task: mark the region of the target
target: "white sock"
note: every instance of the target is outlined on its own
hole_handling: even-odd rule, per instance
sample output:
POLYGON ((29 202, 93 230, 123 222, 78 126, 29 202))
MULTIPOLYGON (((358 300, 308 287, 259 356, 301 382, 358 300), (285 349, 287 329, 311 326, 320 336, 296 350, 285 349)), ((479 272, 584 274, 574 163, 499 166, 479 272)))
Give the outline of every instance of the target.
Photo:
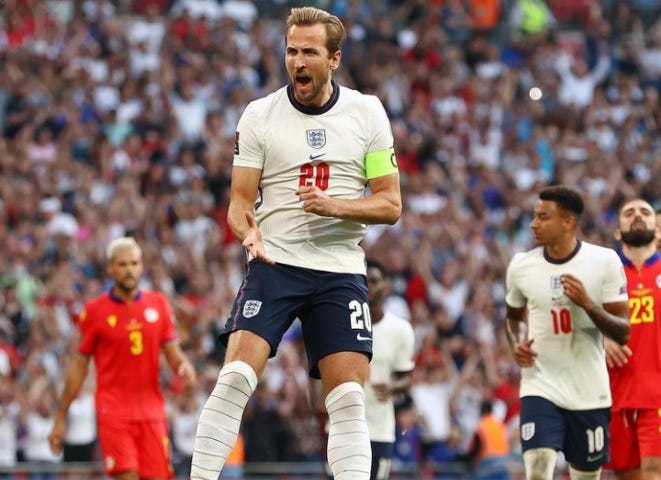
POLYGON ((594 471, 580 471, 574 468, 570 464, 569 468, 570 480, 599 480, 602 468, 600 468, 594 471))
POLYGON ((258 382, 257 376, 253 369, 247 363, 240 361, 234 361, 223 366, 218 376, 218 380, 206 403, 201 412, 198 422, 194 448, 191 465, 191 480, 199 479, 206 480, 217 480, 227 458, 233 448, 237 438, 244 409, 258 382))
POLYGON ((371 446, 365 416, 364 392, 360 384, 353 382, 345 382, 334 388, 326 397, 325 404, 329 417, 329 429, 327 453, 329 463, 335 480, 369 480, 371 467, 371 446))

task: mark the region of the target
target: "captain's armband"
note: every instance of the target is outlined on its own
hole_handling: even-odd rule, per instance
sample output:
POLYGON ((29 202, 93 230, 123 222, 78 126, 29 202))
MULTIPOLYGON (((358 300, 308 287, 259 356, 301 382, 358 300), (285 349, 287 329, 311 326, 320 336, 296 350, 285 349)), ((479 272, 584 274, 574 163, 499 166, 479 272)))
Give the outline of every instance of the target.
POLYGON ((366 173, 366 178, 369 179, 376 178, 398 172, 398 168, 396 156, 393 148, 391 148, 375 152, 368 153, 365 159, 366 173))

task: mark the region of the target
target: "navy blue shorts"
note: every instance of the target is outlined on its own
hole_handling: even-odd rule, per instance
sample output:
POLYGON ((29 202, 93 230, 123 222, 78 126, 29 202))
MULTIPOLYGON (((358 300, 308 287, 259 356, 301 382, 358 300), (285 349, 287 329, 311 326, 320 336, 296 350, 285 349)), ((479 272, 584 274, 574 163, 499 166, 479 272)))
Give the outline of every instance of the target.
POLYGON ((370 480, 388 480, 391 467, 391 463, 394 451, 394 443, 382 442, 377 442, 371 441, 372 460, 370 480))
POLYGON ((548 400, 541 397, 531 396, 521 398, 520 428, 522 447, 522 451, 535 448, 551 448, 557 450, 562 450, 567 461, 582 470, 591 471, 597 469, 609 460, 610 445, 609 427, 610 417, 610 408, 604 408, 589 410, 567 410, 558 407, 548 400))
POLYGON ((248 330, 265 339, 271 347, 270 357, 274 357, 282 337, 296 318, 300 319, 309 365, 310 377, 320 378, 318 366, 319 360, 330 354, 347 351, 364 352, 371 360, 372 352, 372 332, 371 319, 367 301, 367 284, 365 275, 324 272, 281 264, 270 265, 258 260, 252 260, 248 265, 244 280, 235 299, 230 316, 219 339, 226 345, 230 333, 239 330, 248 330))

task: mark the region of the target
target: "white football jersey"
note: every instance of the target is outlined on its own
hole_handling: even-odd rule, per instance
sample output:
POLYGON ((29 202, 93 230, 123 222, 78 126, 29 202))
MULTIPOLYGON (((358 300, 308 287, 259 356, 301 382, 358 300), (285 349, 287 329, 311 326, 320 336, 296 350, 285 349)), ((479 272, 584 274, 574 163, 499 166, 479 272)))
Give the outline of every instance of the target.
POLYGON ((581 280, 589 296, 599 305, 627 300, 626 278, 622 264, 616 251, 581 241, 577 253, 561 263, 555 263, 545 257, 544 250, 541 246, 527 252, 515 254, 508 266, 506 280, 507 288, 506 303, 513 308, 528 307, 528 338, 534 339, 532 347, 538 354, 532 367, 522 369, 520 396, 539 396, 547 399, 559 407, 571 410, 582 410, 610 407, 611 399, 602 335, 584 310, 576 305, 563 294, 560 276, 566 273, 572 274, 581 280))
POLYGON ((365 387, 365 410, 370 440, 378 442, 395 442, 395 421, 394 406, 392 396, 385 401, 378 400, 371 385, 380 383, 390 385, 393 373, 411 371, 414 366, 413 358, 414 352, 414 332, 409 322, 394 315, 386 312, 381 320, 373 325, 373 355, 369 368, 369 377, 365 387))
POLYGON ((325 106, 319 109, 305 107, 295 101, 286 87, 250 103, 238 122, 233 165, 261 169, 262 175, 255 207, 256 220, 261 229, 267 256, 280 263, 324 271, 365 274, 364 253, 359 244, 366 232, 366 226, 357 222, 321 216, 305 212, 296 192, 300 186, 315 184, 331 197, 354 199, 364 196, 367 183, 365 160, 367 154, 393 149, 392 131, 385 110, 377 97, 334 84, 334 94, 325 106))

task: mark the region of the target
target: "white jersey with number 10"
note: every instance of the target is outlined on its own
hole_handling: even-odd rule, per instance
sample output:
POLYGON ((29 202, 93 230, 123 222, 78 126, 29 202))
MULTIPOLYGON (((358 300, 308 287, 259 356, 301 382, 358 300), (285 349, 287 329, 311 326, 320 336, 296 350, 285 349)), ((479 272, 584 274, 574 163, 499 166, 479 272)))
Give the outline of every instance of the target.
POLYGON ((620 259, 614 250, 583 242, 574 255, 561 263, 554 263, 544 256, 544 248, 540 247, 514 256, 507 270, 507 304, 515 308, 528 307, 528 337, 535 340, 531 347, 538 353, 534 366, 522 369, 520 396, 539 396, 549 400, 559 407, 571 410, 606 408, 612 405, 602 335, 584 310, 575 304, 564 295, 560 279, 561 275, 566 273, 574 275, 582 281, 589 296, 598 304, 627 301, 626 278, 620 259))

